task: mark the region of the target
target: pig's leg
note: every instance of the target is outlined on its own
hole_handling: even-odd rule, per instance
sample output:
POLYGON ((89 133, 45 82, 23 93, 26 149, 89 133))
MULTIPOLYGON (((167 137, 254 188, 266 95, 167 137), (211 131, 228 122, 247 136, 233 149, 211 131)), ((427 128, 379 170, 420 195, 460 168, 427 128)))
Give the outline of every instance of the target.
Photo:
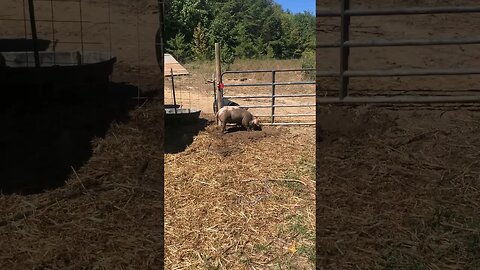
POLYGON ((242 126, 246 128, 248 130, 246 131, 251 131, 251 127, 249 122, 247 118, 248 117, 244 117, 242 120, 242 126))
POLYGON ((225 135, 226 131, 226 121, 222 122, 224 121, 221 121, 221 127, 222 133, 224 133, 225 135))

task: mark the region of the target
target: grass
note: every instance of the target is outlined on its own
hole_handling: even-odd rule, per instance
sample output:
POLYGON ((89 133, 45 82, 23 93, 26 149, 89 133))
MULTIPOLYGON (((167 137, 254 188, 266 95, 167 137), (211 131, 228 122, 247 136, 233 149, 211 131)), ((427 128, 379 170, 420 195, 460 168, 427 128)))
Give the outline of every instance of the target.
POLYGON ((283 178, 289 179, 281 182, 283 186, 295 191, 296 193, 304 191, 304 185, 300 183, 301 179, 304 178, 314 180, 316 176, 315 164, 312 160, 307 158, 306 156, 301 157, 296 166, 287 170, 283 178), (300 182, 291 181, 287 180, 298 180, 300 182))
MULTIPOLYGON (((238 71, 245 70, 261 70, 284 69, 297 69, 301 68, 301 61, 297 59, 284 60, 268 59, 238 59, 229 68, 228 70, 234 70, 238 71)), ((185 68, 192 74, 210 79, 215 72, 215 61, 195 61, 184 64, 185 68)), ((238 79, 246 77, 259 81, 271 81, 272 75, 271 73, 258 73, 249 75, 241 74, 233 74, 225 75, 225 78, 233 78, 238 79)), ((278 80, 285 80, 291 75, 287 73, 280 73, 276 76, 278 80)), ((298 78, 301 79, 301 74, 299 73, 298 78)))
POLYGON ((270 245, 262 244, 254 244, 254 249, 259 252, 267 252, 271 250, 271 246, 270 245))

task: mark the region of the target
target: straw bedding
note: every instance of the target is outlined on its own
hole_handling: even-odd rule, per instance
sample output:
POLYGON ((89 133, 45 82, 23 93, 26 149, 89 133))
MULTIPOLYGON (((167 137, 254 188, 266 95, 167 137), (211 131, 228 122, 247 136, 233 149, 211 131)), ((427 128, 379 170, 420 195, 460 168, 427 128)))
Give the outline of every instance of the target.
MULTIPOLYGON (((205 129, 199 133, 185 151, 177 154, 167 154, 165 160, 165 219, 166 268, 171 269, 267 269, 280 266, 298 269, 312 269, 314 264, 314 176, 314 129, 310 127, 302 128, 282 128, 266 127, 261 131, 251 132, 237 131, 222 136, 214 123, 210 123, 205 129)), ((212 121, 213 115, 202 116, 212 121)))
POLYGON ((478 167, 480 148, 478 113, 464 110, 396 111, 379 108, 360 107, 356 109, 348 108, 325 108, 319 112, 320 131, 317 145, 318 193, 317 217, 320 225, 317 229, 318 238, 319 264, 323 269, 478 269, 480 265, 479 246, 480 232, 478 210, 480 195, 480 171, 478 167))
POLYGON ((97 138, 92 143, 93 154, 86 164, 72 173, 64 186, 47 192, 24 196, 14 195, 0 195, 0 245, 2 249, 0 256, 0 269, 157 269, 161 264, 160 242, 162 238, 160 227, 163 223, 161 198, 162 190, 161 181, 163 173, 163 147, 162 143, 163 129, 163 116, 160 104, 148 103, 141 108, 130 113, 130 120, 123 124, 113 123, 104 138, 97 138))

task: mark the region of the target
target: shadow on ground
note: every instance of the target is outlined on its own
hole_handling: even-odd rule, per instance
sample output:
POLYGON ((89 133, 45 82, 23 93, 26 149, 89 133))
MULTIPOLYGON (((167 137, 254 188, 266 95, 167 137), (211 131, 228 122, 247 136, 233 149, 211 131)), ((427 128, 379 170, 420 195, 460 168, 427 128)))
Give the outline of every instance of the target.
POLYGON ((205 130, 206 126, 209 124, 209 120, 200 117, 196 120, 191 121, 177 122, 178 123, 166 121, 165 126, 165 153, 170 153, 170 154, 182 152, 193 142, 193 138, 199 134, 199 132, 205 130))
POLYGON ((104 86, 87 95, 76 95, 69 89, 61 89, 45 86, 34 91, 42 93, 41 99, 29 97, 30 86, 9 86, 10 94, 9 102, 2 102, 0 109, 0 121, 3 125, 0 137, 0 191, 6 194, 10 193, 31 194, 62 186, 72 173, 72 168, 76 170, 84 164, 92 155, 92 139, 96 137, 104 137, 112 122, 124 122, 129 120, 129 111, 135 108, 137 101, 131 98, 137 96, 137 87, 131 85, 115 83, 110 83, 109 87, 104 86), (56 95, 56 91, 66 91, 61 95, 56 95))

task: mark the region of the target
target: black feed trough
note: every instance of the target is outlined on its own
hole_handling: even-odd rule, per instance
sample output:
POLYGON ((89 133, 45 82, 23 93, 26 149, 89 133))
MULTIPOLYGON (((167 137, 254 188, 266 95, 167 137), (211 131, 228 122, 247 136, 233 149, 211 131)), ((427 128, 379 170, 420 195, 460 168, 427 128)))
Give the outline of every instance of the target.
POLYGON ((84 52, 83 55, 79 52, 49 52, 41 51, 39 53, 40 67, 35 67, 35 58, 33 52, 0 52, 0 82, 7 84, 21 84, 25 82, 34 82, 37 84, 57 82, 66 82, 70 83, 83 82, 106 82, 113 70, 113 66, 116 61, 116 57, 111 57, 110 53, 98 52, 84 52))
POLYGON ((171 109, 176 108, 178 108, 176 109, 180 108, 180 105, 169 104, 165 104, 164 107, 167 109, 173 108, 171 109))

